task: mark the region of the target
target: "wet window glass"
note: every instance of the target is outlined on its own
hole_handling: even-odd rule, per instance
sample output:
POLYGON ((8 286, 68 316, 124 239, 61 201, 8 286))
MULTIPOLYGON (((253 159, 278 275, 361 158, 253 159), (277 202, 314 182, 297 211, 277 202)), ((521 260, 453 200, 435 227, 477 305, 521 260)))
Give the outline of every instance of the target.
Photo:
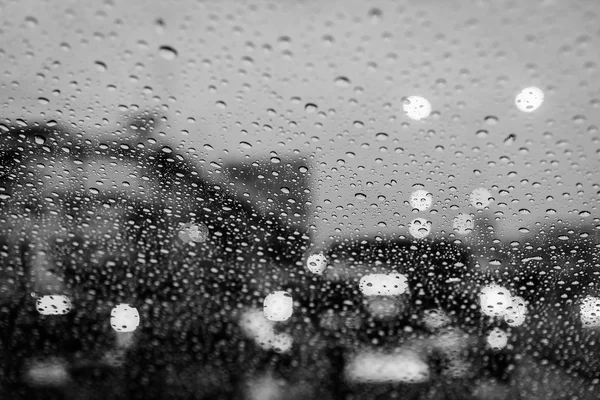
POLYGON ((600 398, 600 218, 598 214, 600 137, 599 124, 600 5, 593 1, 414 1, 131 1, 65 2, 0 0, 0 397, 10 399, 436 399, 590 399, 600 398))

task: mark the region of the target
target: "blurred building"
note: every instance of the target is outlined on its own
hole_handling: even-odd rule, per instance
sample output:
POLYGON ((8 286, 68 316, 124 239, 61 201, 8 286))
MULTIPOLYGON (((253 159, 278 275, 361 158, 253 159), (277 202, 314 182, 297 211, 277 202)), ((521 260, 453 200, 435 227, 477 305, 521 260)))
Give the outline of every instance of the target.
MULTIPOLYGON (((157 265, 177 252, 195 252, 222 266, 245 265, 246 270, 236 270, 234 274, 259 276, 274 264, 280 267, 293 266, 301 260, 309 239, 306 230, 300 224, 289 226, 288 221, 256 204, 257 200, 225 191, 217 184, 206 179, 184 150, 170 144, 156 134, 157 117, 149 114, 134 117, 119 130, 112 132, 82 132, 74 128, 52 123, 35 122, 26 124, 4 120, 0 148, 0 234, 3 239, 3 255, 8 258, 15 252, 8 248, 17 241, 24 242, 37 254, 32 263, 38 283, 45 275, 48 285, 60 286, 43 270, 54 270, 49 264, 50 246, 82 237, 95 245, 101 260, 104 253, 132 250, 141 264, 157 265), (186 223, 204 224, 209 230, 208 240, 200 246, 182 248, 177 246, 178 226, 186 223)), ((292 216, 297 210, 289 208, 292 216)))
POLYGON ((309 224, 309 216, 312 209, 312 198, 309 165, 306 160, 301 157, 292 157, 286 156, 227 163, 225 166, 227 181, 234 183, 234 187, 238 194, 250 199, 257 208, 264 214, 278 219, 293 227, 306 231, 309 224))

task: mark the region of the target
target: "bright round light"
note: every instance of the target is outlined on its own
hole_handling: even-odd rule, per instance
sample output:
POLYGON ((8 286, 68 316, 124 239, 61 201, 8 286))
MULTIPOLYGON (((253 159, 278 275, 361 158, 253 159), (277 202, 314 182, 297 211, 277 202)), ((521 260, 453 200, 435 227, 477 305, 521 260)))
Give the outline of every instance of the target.
POLYGON ((504 316, 506 309, 512 305, 512 298, 510 293, 506 288, 496 285, 488 285, 481 289, 480 294, 481 309, 484 314, 492 317, 499 316, 504 316))
POLYGON ((263 311, 266 318, 271 321, 284 321, 290 318, 293 312, 293 300, 291 295, 284 291, 276 291, 269 294, 264 300, 263 307, 263 311))
POLYGON ((516 106, 520 111, 529 113, 534 111, 538 109, 542 104, 544 100, 544 94, 542 90, 537 87, 529 87, 524 89, 516 95, 515 102, 516 106))
POLYGON ((139 325, 140 321, 140 316, 138 310, 134 307, 132 307, 127 304, 120 304, 111 309, 111 316, 110 320, 111 326, 115 331, 120 332, 134 332, 139 325))
POLYGON ((403 294, 408 288, 407 278, 402 274, 397 273, 395 274, 369 274, 362 277, 359 283, 359 288, 364 296, 391 296, 403 294))
POLYGON ((507 333, 502 330, 498 328, 494 328, 489 333, 487 337, 487 341, 491 348, 497 351, 505 348, 508 342, 508 337, 507 333))
POLYGON ((584 327, 596 327, 600 326, 600 298, 596 297, 588 296, 582 300, 580 307, 580 315, 581 321, 584 327))
POLYGON ((391 382, 414 383, 423 382, 428 380, 430 376, 428 364, 423 360, 421 356, 415 352, 403 349, 400 351, 393 351, 389 353, 382 353, 366 350, 359 351, 357 355, 350 359, 346 368, 346 378, 352 382, 391 382))
POLYGON ((243 331, 247 336, 255 341, 255 343, 265 350, 273 350, 277 352, 287 352, 291 347, 293 343, 293 339, 288 333, 275 333, 274 328, 274 323, 266 319, 264 313, 259 310, 251 309, 243 312, 239 322, 243 331))
POLYGON ((272 347, 274 351, 280 353, 284 353, 290 350, 292 346, 293 342, 292 336, 286 333, 282 333, 278 334, 275 334, 272 341, 272 347))
POLYGON ((489 206, 493 199, 489 190, 485 188, 481 187, 473 190, 470 195, 470 202, 475 208, 482 209, 489 206))
POLYGON ((321 253, 316 254, 312 254, 308 257, 306 265, 307 265, 307 269, 311 272, 316 274, 320 274, 324 271, 327 266, 327 259, 325 255, 321 253))
POLYGON ((472 232, 474 228, 474 217, 472 214, 460 213, 454 217, 453 222, 453 231, 460 235, 466 235, 472 232))
POLYGON ((527 312, 527 308, 526 303, 524 299, 518 296, 513 296, 511 305, 505 310, 504 318, 508 325, 512 327, 516 327, 522 325, 526 318, 527 312))
POLYGON ((410 203, 412 207, 417 209, 420 211, 424 211, 428 209, 432 206, 433 200, 433 196, 430 192, 420 189, 413 192, 410 197, 410 203))
POLYGON ((437 329, 447 325, 451 322, 450 318, 443 310, 439 309, 432 309, 424 311, 423 321, 425 326, 429 329, 437 329))
POLYGON ((72 307, 70 299, 66 296, 62 295, 49 295, 41 297, 37 300, 36 304, 36 308, 41 315, 62 315, 66 314, 70 311, 72 307))
POLYGON ((432 223, 424 218, 417 218, 409 223, 409 232, 413 237, 417 239, 421 239, 427 237, 431 232, 432 227, 432 223))
POLYGON ((179 232, 179 238, 185 243, 199 243, 204 242, 208 239, 209 235, 209 229, 205 224, 201 223, 191 223, 180 223, 179 232))
POLYGON ((426 99, 422 97, 418 96, 411 96, 403 100, 403 109, 406 115, 410 118, 414 120, 420 120, 426 118, 431 114, 432 108, 431 103, 426 99))

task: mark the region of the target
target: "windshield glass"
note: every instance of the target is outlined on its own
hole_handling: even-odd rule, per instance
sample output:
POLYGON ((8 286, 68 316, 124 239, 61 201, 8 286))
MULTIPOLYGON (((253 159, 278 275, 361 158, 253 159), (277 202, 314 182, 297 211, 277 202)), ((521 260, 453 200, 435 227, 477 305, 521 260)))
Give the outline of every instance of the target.
POLYGON ((135 1, 65 2, 0 0, 0 397, 15 399, 529 399, 597 399, 600 393, 600 287, 598 194, 600 92, 597 88, 600 4, 592 1, 356 1, 135 1))

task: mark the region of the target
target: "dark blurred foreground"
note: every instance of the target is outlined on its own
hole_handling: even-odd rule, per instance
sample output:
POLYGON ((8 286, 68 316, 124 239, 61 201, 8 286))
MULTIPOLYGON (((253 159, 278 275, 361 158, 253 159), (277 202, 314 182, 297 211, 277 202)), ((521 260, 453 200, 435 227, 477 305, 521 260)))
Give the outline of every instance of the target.
POLYGON ((2 239, 0 255, 3 278, 0 294, 0 397, 15 399, 359 399, 372 398, 430 399, 598 399, 598 330, 582 327, 577 306, 586 295, 598 295, 598 267, 595 236, 571 233, 568 242, 539 235, 518 245, 495 244, 494 255, 483 239, 467 245, 448 239, 345 240, 332 244, 325 252, 330 266, 322 276, 306 271, 310 234, 203 178, 186 155, 140 136, 117 142, 88 140, 56 129, 15 127, 2 146, 2 239), (294 315, 287 321, 274 324, 275 332, 294 339, 288 351, 255 340, 243 323, 249 315, 260 315, 263 298, 272 290, 286 290, 294 297, 294 315), (517 328, 480 313, 479 288, 492 282, 503 286, 528 301, 528 319, 517 328), (58 181, 48 178, 71 160, 73 170, 88 164, 97 177, 101 159, 106 170, 119 163, 128 165, 129 181, 143 168, 141 188, 128 192, 123 185, 91 184, 70 184, 93 172, 64 173, 58 181), (360 277, 367 273, 402 273, 408 277, 409 291, 394 298, 363 296, 358 287, 360 277), (395 376, 407 376, 400 381, 388 382, 360 378, 353 362, 373 354, 376 360, 396 356, 395 376), (121 302, 138 308, 142 323, 132 335, 113 332, 109 322, 111 309, 121 302), (40 315, 35 306, 36 299, 47 294, 67 294, 74 306, 66 315, 40 315), (191 243, 180 240, 180 223, 202 222, 210 232, 205 241, 191 243), (494 326, 509 332, 509 344, 501 350, 491 349, 484 337, 494 326), (446 317, 437 326, 424 322, 431 309, 446 317), (483 268, 476 259, 498 257, 497 267, 483 268), (410 377, 420 367, 425 375, 410 377))

